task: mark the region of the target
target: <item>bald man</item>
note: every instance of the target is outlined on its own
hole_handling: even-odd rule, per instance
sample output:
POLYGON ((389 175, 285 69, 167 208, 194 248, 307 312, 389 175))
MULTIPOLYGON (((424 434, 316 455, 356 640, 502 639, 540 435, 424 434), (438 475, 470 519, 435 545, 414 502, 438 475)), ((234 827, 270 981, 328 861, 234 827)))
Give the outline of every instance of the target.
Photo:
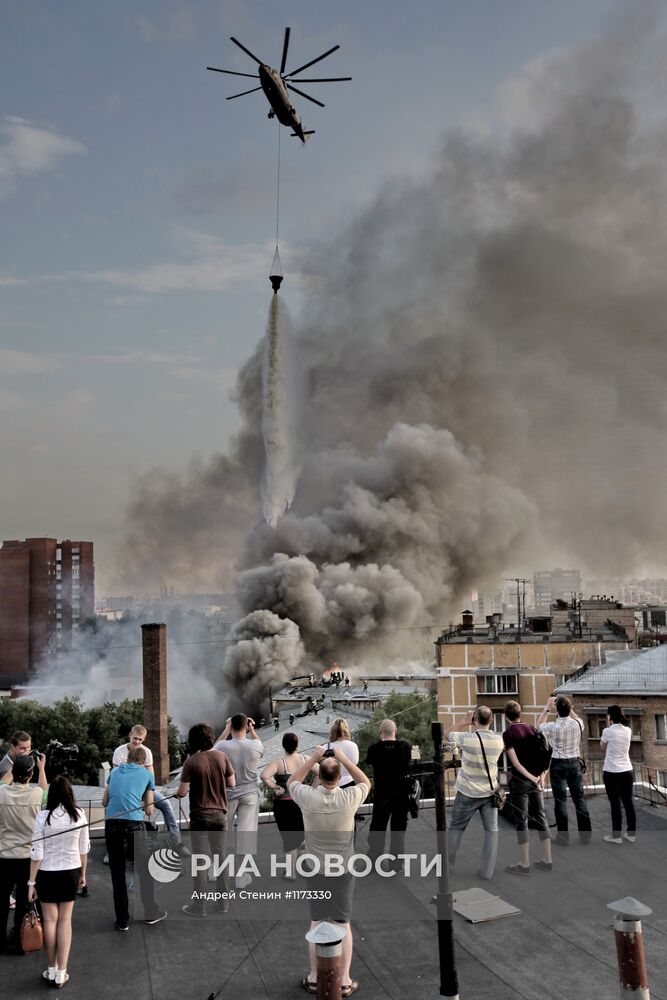
POLYGON ((384 850, 387 826, 391 826, 390 853, 396 855, 404 852, 408 813, 408 777, 412 748, 410 743, 396 738, 396 726, 392 719, 384 719, 379 728, 379 740, 368 748, 366 762, 373 768, 374 784, 373 811, 370 827, 368 853, 374 861, 384 850))

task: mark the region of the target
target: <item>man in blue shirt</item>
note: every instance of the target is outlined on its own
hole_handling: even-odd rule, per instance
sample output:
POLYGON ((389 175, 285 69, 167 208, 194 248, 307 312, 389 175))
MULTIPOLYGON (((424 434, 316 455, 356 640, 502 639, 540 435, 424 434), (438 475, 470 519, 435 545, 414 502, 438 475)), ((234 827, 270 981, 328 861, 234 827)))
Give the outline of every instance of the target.
POLYGON ((128 847, 132 850, 136 833, 142 834, 136 839, 135 866, 138 875, 145 923, 151 925, 158 923, 167 916, 166 911, 159 911, 154 900, 153 883, 147 869, 147 854, 144 843, 144 810, 149 817, 154 810, 153 795, 155 784, 152 774, 145 768, 146 753, 142 746, 130 748, 127 762, 112 770, 103 794, 102 803, 105 807, 105 836, 112 881, 117 930, 125 932, 129 930, 129 904, 125 878, 126 872, 126 852, 128 847))

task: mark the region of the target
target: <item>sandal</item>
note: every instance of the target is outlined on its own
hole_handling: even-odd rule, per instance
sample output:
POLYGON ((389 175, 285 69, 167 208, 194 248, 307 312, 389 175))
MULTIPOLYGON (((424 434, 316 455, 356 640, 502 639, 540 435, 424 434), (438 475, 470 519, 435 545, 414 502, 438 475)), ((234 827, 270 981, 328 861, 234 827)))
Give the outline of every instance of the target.
POLYGON ((354 980, 353 979, 349 985, 343 985, 341 988, 341 997, 345 998, 349 997, 359 989, 359 982, 354 980))
POLYGON ((307 976, 302 979, 301 984, 304 990, 310 994, 315 995, 317 992, 317 982, 313 983, 307 976))

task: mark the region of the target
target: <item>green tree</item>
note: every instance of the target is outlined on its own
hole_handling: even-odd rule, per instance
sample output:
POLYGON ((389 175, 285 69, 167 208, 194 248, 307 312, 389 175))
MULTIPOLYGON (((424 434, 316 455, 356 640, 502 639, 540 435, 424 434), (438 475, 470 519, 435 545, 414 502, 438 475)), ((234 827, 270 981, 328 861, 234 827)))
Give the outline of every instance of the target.
MULTIPOLYGON (((365 764, 368 747, 379 739, 379 725, 385 719, 392 719, 397 724, 397 738, 409 741, 412 745, 420 748, 422 759, 427 760, 432 759, 433 747, 431 735, 431 723, 437 719, 437 705, 435 695, 406 694, 392 693, 375 712, 371 719, 356 731, 354 738, 359 747, 359 767, 372 778, 372 769, 365 764)), ((431 776, 420 777, 424 795, 430 797, 434 794, 431 776)))
MULTIPOLYGON (((44 752, 50 741, 57 740, 64 744, 75 743, 79 749, 79 757, 71 768, 74 783, 97 785, 99 769, 104 761, 111 761, 114 749, 126 740, 132 726, 143 719, 143 699, 127 699, 119 704, 109 703, 102 706, 84 709, 78 699, 67 698, 48 707, 30 699, 0 700, 0 731, 8 739, 16 730, 24 730, 31 734, 33 748, 44 752)), ((168 728, 168 745, 171 768, 179 766, 182 759, 182 745, 176 728, 169 719, 168 728)))

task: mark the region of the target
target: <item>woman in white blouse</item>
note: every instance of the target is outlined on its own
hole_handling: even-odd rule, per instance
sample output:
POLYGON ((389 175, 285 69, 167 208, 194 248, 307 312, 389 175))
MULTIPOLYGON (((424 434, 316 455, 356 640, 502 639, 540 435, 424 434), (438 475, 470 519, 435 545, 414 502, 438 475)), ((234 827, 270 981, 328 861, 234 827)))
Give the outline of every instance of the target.
MULTIPOLYGON (((358 764, 359 756, 358 744, 351 740, 351 735, 348 723, 345 719, 338 718, 331 724, 330 735, 330 742, 326 745, 329 750, 333 742, 338 746, 353 764, 358 764)), ((356 784, 346 768, 341 764, 340 771, 341 773, 340 778, 339 787, 344 788, 356 784)))
POLYGON ((612 834, 604 837, 605 842, 623 844, 623 837, 630 842, 634 842, 636 838, 636 816, 633 799, 634 769, 629 755, 632 733, 620 706, 613 705, 608 708, 608 725, 603 731, 601 737, 601 745, 605 752, 605 759, 603 769, 603 779, 610 803, 612 820, 612 834), (622 833, 622 806, 625 812, 627 828, 626 833, 622 833))
POLYGON ((68 982, 67 965, 72 935, 71 921, 74 902, 79 888, 85 885, 87 858, 90 847, 89 832, 85 814, 77 808, 71 784, 65 776, 56 776, 49 786, 46 807, 37 815, 33 835, 28 899, 40 899, 43 917, 44 939, 48 967, 43 973, 43 979, 60 989, 68 982))

